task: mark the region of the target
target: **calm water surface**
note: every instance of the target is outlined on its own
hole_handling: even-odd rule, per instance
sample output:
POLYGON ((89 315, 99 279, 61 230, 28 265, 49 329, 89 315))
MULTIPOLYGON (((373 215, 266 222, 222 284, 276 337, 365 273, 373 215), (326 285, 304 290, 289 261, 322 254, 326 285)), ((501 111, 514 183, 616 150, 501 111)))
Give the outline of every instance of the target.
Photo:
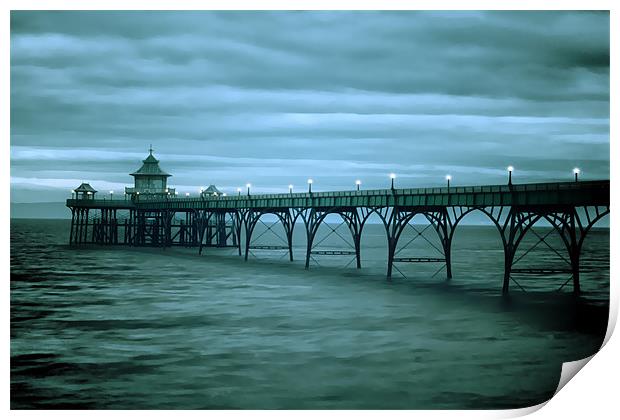
MULTIPOLYGON (((255 251, 246 264, 230 249, 209 249, 200 257, 194 249, 68 248, 67 244, 69 221, 11 220, 11 408, 195 409, 222 408, 376 409, 493 408, 529 406, 550 399, 558 383, 562 362, 583 358, 599 350, 606 328, 609 290, 609 230, 594 230, 584 244, 582 283, 584 294, 579 300, 572 296, 570 282, 559 291, 567 275, 517 279, 526 292, 513 282, 510 299, 501 298, 503 253, 497 232, 491 227, 459 227, 453 245, 453 279, 448 282, 437 264, 397 265, 403 274, 389 283, 384 279, 386 242, 381 226, 367 225, 363 239, 363 270, 353 269, 348 257, 317 257, 309 271, 303 270, 304 241, 303 228, 296 228, 296 262, 290 263, 281 251, 255 251)), ((560 257, 543 245, 528 254, 519 264, 548 267, 564 264, 560 257)), ((415 240, 399 255, 437 256, 431 240, 415 240)), ((345 246, 341 237, 333 235, 320 245, 332 250, 345 246)), ((266 244, 279 239, 263 235, 266 244)), ((539 240, 533 235, 526 243, 532 244, 539 240)))

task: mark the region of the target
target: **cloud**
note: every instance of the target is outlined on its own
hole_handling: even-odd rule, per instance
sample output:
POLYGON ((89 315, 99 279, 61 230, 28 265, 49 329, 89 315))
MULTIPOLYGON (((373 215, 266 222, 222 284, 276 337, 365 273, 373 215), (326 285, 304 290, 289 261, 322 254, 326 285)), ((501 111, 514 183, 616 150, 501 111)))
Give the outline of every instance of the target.
POLYGON ((272 192, 291 182, 302 185, 307 177, 317 178, 316 189, 349 188, 350 178, 364 178, 364 186, 383 186, 385 173, 399 171, 399 180, 418 186, 440 184, 447 170, 463 184, 502 183, 507 163, 522 168, 521 179, 528 182, 563 178, 574 165, 584 168, 584 177, 605 178, 609 177, 609 14, 605 12, 117 12, 11 12, 11 182, 14 201, 38 200, 19 190, 28 179, 64 199, 68 180, 87 179, 107 185, 131 184, 128 173, 138 167, 151 143, 166 170, 174 175, 170 182, 189 187, 212 183, 233 188, 250 180, 260 189, 272 192))

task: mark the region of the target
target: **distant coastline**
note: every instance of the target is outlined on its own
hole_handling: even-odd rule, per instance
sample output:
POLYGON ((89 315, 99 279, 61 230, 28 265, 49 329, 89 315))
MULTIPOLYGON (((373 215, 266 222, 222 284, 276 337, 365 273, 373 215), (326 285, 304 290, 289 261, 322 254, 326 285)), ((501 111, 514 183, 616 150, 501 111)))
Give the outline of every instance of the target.
POLYGON ((64 202, 47 202, 25 203, 16 203, 10 202, 10 219, 17 219, 71 219, 71 212, 64 202))

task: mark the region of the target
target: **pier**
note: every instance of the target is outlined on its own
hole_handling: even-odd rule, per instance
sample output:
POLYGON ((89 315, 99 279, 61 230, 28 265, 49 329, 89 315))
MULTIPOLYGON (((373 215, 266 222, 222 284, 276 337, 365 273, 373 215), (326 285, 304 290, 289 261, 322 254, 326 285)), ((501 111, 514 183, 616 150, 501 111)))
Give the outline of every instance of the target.
POLYGON ((304 228, 306 235, 305 269, 309 269, 311 257, 323 255, 353 255, 357 269, 362 267, 361 240, 363 230, 370 217, 376 215, 384 227, 387 240, 387 279, 392 277, 395 263, 442 263, 448 279, 452 277, 451 246, 455 231, 464 217, 473 212, 478 212, 486 216, 496 228, 502 241, 504 254, 504 273, 502 292, 507 295, 513 275, 542 275, 565 272, 570 275, 574 293, 580 293, 580 255, 585 238, 595 224, 609 213, 610 180, 584 181, 578 180, 576 171, 574 181, 514 184, 511 177, 506 185, 448 186, 428 188, 393 188, 374 190, 357 190, 349 191, 313 192, 309 182, 309 192, 253 195, 248 185, 247 193, 225 196, 213 185, 196 197, 179 197, 175 190, 166 187, 166 180, 170 175, 160 170, 151 150, 141 169, 131 174, 136 180, 135 186, 126 189, 124 199, 98 198, 96 190, 88 184, 81 184, 66 203, 72 215, 69 243, 73 246, 88 244, 164 247, 195 247, 200 254, 205 247, 235 247, 239 256, 247 260, 251 249, 281 249, 288 252, 289 261, 293 261, 293 233, 295 228, 304 228), (536 223, 546 221, 561 239, 564 249, 553 249, 558 254, 567 255, 568 268, 513 268, 516 252, 526 234, 536 223), (417 214, 426 218, 439 239, 442 257, 398 257, 396 250, 403 231, 417 214), (338 215, 349 229, 352 247, 351 251, 315 249, 317 232, 329 215, 338 215), (285 232, 284 245, 251 246, 254 229, 265 215, 275 216, 285 232))

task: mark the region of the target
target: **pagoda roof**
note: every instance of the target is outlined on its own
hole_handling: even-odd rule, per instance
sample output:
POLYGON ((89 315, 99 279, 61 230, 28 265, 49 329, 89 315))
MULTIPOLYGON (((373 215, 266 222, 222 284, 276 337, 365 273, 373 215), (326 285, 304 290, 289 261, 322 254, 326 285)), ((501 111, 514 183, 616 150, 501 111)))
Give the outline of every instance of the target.
POLYGON ((89 184, 87 183, 82 183, 79 187, 74 190, 76 192, 89 192, 94 193, 98 192, 89 184))
POLYGON ((164 172, 159 166, 159 161, 153 155, 151 149, 147 158, 142 161, 143 165, 136 171, 130 174, 132 176, 162 176, 169 177, 173 175, 164 172))

